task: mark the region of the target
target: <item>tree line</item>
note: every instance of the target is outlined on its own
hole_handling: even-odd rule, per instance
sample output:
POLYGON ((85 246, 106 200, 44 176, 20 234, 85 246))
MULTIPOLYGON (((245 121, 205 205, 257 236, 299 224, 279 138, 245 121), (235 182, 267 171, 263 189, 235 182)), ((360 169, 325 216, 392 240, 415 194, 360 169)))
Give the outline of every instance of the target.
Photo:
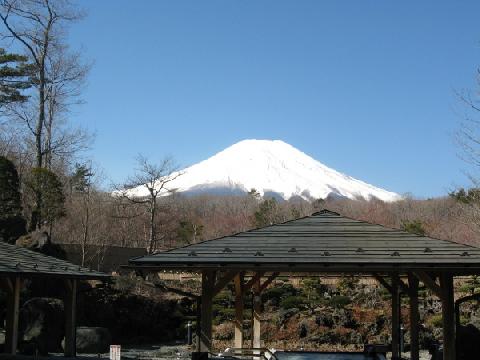
POLYGON ((183 196, 170 187, 171 181, 182 174, 171 157, 155 162, 139 156, 132 176, 109 192, 102 187, 102 171, 85 159, 82 152, 92 145, 92 136, 85 130, 74 125, 70 117, 71 112, 82 103, 82 94, 91 64, 69 45, 68 28, 86 16, 81 8, 67 0, 0 0, 0 26, 3 42, 0 51, 0 239, 12 243, 24 234, 37 231, 46 232, 51 242, 78 244, 82 255, 82 264, 88 264, 91 258, 108 246, 141 247, 150 253, 286 221, 326 208, 354 218, 381 224, 419 234, 480 246, 480 201, 477 170, 480 163, 480 127, 478 93, 458 92, 469 113, 461 124, 456 138, 463 157, 470 165, 471 189, 459 189, 444 197, 422 200, 406 197, 400 201, 388 203, 377 200, 320 199, 309 202, 299 199, 284 201, 263 197, 254 189, 241 196, 219 196, 213 195, 183 196), (132 189, 143 189, 142 196, 132 196, 132 189))

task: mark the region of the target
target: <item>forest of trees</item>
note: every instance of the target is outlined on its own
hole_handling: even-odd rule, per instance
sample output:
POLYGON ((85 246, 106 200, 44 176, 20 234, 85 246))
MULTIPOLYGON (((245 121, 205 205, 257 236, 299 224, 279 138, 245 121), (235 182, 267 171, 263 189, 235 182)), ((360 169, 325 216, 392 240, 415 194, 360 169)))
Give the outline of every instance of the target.
POLYGON ((88 265, 94 251, 113 245, 125 247, 141 247, 151 252, 227 235, 308 215, 317 210, 327 208, 351 217, 434 237, 480 246, 480 201, 475 172, 480 164, 479 102, 467 92, 459 94, 460 100, 468 106, 469 115, 459 127, 457 139, 461 152, 471 166, 472 189, 458 190, 439 198, 422 200, 407 197, 391 204, 375 200, 319 199, 313 202, 299 200, 281 201, 260 197, 254 189, 243 196, 182 196, 167 187, 177 167, 169 157, 154 162, 139 156, 137 172, 116 187, 115 197, 104 185, 102 170, 86 157, 84 151, 93 146, 93 136, 74 124, 70 116, 73 110, 82 104, 82 92, 90 70, 90 61, 69 46, 68 28, 80 22, 85 15, 79 7, 63 0, 1 0, 0 5, 0 24, 4 42, 0 52, 0 239, 13 243, 19 236, 35 231, 46 231, 51 242, 59 244, 70 243, 81 245, 82 264, 88 265), (150 195, 140 199, 130 198, 120 190, 146 183, 150 195), (165 190, 168 196, 161 194, 165 190))

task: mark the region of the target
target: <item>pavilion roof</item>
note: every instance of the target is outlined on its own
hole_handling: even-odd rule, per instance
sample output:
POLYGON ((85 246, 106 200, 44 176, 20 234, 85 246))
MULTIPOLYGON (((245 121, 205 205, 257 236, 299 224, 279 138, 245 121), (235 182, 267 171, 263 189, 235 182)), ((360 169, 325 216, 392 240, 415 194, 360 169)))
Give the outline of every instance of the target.
POLYGON ((9 244, 4 242, 0 242, 0 275, 29 277, 34 276, 46 276, 68 278, 91 279, 98 279, 110 277, 107 274, 85 268, 54 257, 49 256, 14 245, 9 244))
POLYGON ((465 245, 450 241, 412 234, 404 231, 349 218, 327 210, 323 210, 309 216, 279 224, 269 226, 173 249, 168 251, 134 258, 129 261, 131 267, 155 270, 169 270, 235 269, 248 271, 325 272, 338 272, 357 271, 361 272, 413 270, 446 270, 461 273, 478 273, 480 269, 480 248, 465 245))

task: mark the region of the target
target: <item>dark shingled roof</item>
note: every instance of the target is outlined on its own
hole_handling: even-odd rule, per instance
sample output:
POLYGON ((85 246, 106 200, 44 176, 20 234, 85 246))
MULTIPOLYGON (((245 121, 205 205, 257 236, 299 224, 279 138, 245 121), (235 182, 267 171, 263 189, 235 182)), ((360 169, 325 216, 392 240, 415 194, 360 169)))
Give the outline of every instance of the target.
POLYGON ((18 246, 5 243, 0 241, 0 275, 29 277, 36 276, 47 276, 67 278, 92 279, 100 279, 110 277, 107 274, 87 269, 59 259, 26 249, 18 246))
POLYGON ((170 250, 163 252, 131 259, 129 264, 133 267, 155 270, 167 269, 186 270, 217 269, 231 269, 299 272, 304 271, 326 272, 345 271, 359 271, 363 272, 409 270, 447 270, 459 273, 478 273, 480 269, 480 249, 454 242, 416 235, 403 231, 348 218, 327 210, 323 210, 310 216, 287 222, 170 250))

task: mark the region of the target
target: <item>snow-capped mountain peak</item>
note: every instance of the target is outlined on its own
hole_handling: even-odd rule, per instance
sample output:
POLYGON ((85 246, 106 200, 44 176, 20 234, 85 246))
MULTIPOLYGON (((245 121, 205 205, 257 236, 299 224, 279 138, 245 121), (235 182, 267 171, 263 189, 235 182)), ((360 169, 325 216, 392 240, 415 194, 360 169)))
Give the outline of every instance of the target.
MULTIPOLYGON (((368 199, 375 198, 385 201, 394 201, 401 198, 398 194, 381 189, 336 171, 326 166, 292 146, 280 140, 256 140, 251 139, 241 141, 233 145, 205 160, 183 170, 181 175, 169 184, 171 188, 175 188, 179 192, 190 194, 206 193, 239 194, 255 189, 262 195, 269 194, 287 199, 297 196, 310 200, 332 196, 346 197, 351 199, 360 198, 368 199)), ((130 196, 147 196, 147 190, 143 185, 129 191, 130 196)))

